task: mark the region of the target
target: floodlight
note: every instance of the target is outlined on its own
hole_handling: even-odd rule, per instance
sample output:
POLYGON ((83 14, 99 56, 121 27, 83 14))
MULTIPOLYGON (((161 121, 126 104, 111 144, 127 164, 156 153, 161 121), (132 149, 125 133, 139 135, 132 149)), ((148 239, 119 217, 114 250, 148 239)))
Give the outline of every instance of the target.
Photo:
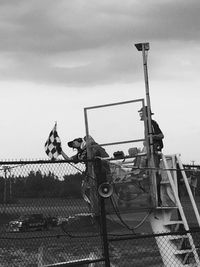
POLYGON ((138 51, 142 51, 143 49, 144 46, 144 50, 147 51, 151 48, 150 47, 149 43, 139 43, 135 44, 135 45, 138 51))

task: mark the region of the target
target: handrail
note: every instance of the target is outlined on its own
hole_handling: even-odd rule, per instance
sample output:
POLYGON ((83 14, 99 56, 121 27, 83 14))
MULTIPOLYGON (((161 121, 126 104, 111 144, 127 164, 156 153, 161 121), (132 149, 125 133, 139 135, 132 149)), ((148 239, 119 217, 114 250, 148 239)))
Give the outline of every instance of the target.
POLYGON ((189 195, 190 200, 195 213, 196 217, 199 227, 200 227, 200 217, 199 212, 197 208, 197 206, 194 200, 194 199, 189 183, 184 170, 183 169, 183 165, 180 159, 179 155, 176 155, 176 156, 179 166, 180 167, 184 182, 186 186, 187 191, 189 195))
MULTIPOLYGON (((176 202, 177 205, 186 231, 189 231, 189 226, 183 210, 183 208, 180 201, 177 190, 176 191, 175 184, 171 173, 168 169, 167 172, 168 177, 176 202)), ((190 243, 194 256, 195 259, 199 267, 200 262, 199 257, 197 253, 196 248, 192 237, 189 233, 188 235, 188 239, 190 243)), ((164 155, 162 153, 162 158, 164 165, 164 166, 168 168, 167 160, 166 159, 164 155)), ((190 192, 191 190, 188 182, 187 180, 186 182, 187 178, 184 172, 184 176, 185 185, 186 183, 189 187, 190 192)), ((184 166, 180 166, 181 164, 181 163, 180 159, 178 155, 176 155, 180 168, 184 166)), ((181 171, 183 172, 185 171, 181 171)), ((191 193, 192 195, 192 192, 191 193)))

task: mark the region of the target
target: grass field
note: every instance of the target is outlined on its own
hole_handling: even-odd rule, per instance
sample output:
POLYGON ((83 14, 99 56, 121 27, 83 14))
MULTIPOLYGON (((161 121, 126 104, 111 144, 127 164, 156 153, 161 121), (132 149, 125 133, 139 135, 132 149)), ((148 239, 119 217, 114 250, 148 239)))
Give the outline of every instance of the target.
MULTIPOLYGON (((103 252, 102 241, 99 235, 100 231, 98 227, 94 228, 85 228, 78 224, 67 231, 63 231, 62 227, 57 227, 44 231, 36 231, 20 233, 8 233, 5 231, 7 223, 12 219, 21 214, 30 213, 38 213, 49 214, 63 217, 72 216, 75 214, 88 212, 88 208, 83 200, 57 200, 30 200, 25 202, 21 202, 15 205, 0 206, 0 267, 35 266, 40 266, 37 264, 49 264, 90 257, 95 258, 101 258, 103 252)), ((161 258, 154 238, 150 238, 130 239, 117 241, 112 239, 120 235, 132 234, 128 228, 124 226, 118 217, 114 214, 108 216, 107 224, 109 236, 113 241, 109 241, 109 250, 111 262, 117 267, 127 267, 132 266, 136 267, 149 266, 162 266, 161 258)), ((136 227, 143 219, 146 216, 147 212, 143 210, 134 210, 134 212, 130 210, 123 210, 121 216, 126 224, 130 227, 136 227)), ((187 198, 183 202, 184 209, 190 224, 195 227, 196 221, 190 205, 187 198)), ((137 234, 146 233, 151 233, 150 223, 149 225, 148 217, 141 226, 136 231, 137 234)), ((197 200, 198 207, 200 202, 197 200)), ((100 263, 99 266, 105 266, 100 263)))

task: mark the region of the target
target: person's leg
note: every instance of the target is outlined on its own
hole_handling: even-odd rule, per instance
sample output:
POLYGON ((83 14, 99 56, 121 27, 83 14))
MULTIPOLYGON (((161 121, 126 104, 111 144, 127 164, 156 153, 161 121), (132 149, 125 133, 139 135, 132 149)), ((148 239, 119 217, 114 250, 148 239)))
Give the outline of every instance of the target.
POLYGON ((161 190, 160 185, 161 187, 161 182, 162 178, 159 172, 160 162, 160 154, 159 156, 156 152, 154 155, 154 159, 156 171, 156 178, 157 192, 158 206, 161 206, 162 204, 161 194, 161 190))
POLYGON ((158 172, 156 173, 156 177, 157 191, 158 205, 159 206, 161 206, 162 205, 161 194, 160 186, 161 180, 162 179, 160 174, 158 172))

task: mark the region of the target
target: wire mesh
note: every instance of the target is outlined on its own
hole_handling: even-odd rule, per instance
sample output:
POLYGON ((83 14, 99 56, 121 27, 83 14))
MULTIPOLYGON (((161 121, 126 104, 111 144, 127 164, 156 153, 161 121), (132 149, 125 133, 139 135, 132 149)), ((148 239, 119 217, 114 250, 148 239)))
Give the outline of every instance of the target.
POLYGON ((113 266, 119 266, 126 267, 130 266, 139 267, 152 266, 156 267, 169 266, 174 266, 178 267, 185 266, 198 266, 195 260, 194 255, 194 250, 196 251, 198 256, 200 256, 199 250, 200 246, 200 239, 199 234, 200 230, 197 229, 186 232, 166 233, 139 235, 131 236, 125 235, 122 237, 115 237, 109 239, 110 248, 110 258, 113 266), (191 247, 188 241, 185 237, 187 234, 191 234, 193 238, 195 245, 195 249, 191 249, 191 247), (169 252, 171 249, 175 257, 171 257, 169 252), (158 238, 161 242, 159 247, 157 242, 158 238), (174 238, 175 235, 178 238, 174 238))
POLYGON ((83 198, 82 183, 86 178, 85 169, 85 165, 80 163, 76 164, 72 162, 32 162, 28 161, 23 163, 17 162, 1 162, 0 175, 0 261, 0 266, 43 266, 63 262, 71 262, 91 259, 96 260, 102 258, 102 245, 99 225, 94 223, 92 215, 88 204, 83 198))
MULTIPOLYGON (((86 172, 85 164, 81 163, 76 164, 72 161, 26 161, 20 162, 15 161, 11 162, 0 162, 0 267, 25 266, 51 266, 65 263, 65 266, 79 266, 82 261, 82 266, 107 266, 105 260, 105 248, 102 236, 102 220, 96 218, 85 198, 86 186, 83 193, 83 182, 91 179, 96 182, 95 177, 89 176, 86 172)), ((127 214, 137 217, 134 213, 141 203, 147 203, 149 195, 149 186, 147 182, 148 176, 143 176, 143 183, 131 175, 125 177, 130 178, 129 182, 119 179, 114 185, 113 195, 105 200, 106 222, 108 245, 108 256, 112 267, 147 266, 164 266, 164 257, 166 261, 170 249, 179 250, 191 250, 177 256, 181 264, 195 264, 194 249, 199 257, 199 228, 191 232, 195 245, 193 248, 186 238, 175 238, 172 242, 169 236, 179 235, 184 237, 186 233, 177 233, 142 234, 142 227, 149 225, 148 217, 152 210, 150 206, 145 206, 145 215, 130 223, 129 219, 127 214)), ((171 256, 166 266, 179 266, 177 262, 171 256)), ((119 173, 118 178, 123 178, 124 173, 119 173)), ((110 178, 116 174, 116 167, 110 178)))

